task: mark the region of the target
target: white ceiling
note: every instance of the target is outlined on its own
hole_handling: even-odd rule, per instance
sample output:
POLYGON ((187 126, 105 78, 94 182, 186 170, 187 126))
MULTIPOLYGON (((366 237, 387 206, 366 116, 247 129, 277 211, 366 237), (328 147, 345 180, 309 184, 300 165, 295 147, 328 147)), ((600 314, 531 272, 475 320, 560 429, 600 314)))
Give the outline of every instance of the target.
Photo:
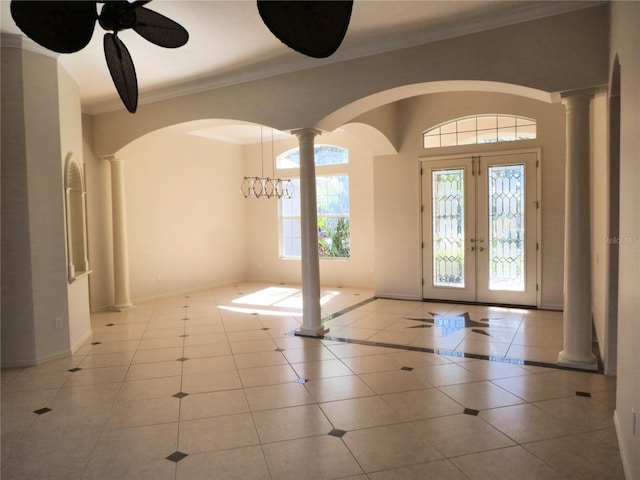
MULTIPOLYGON (((326 59, 313 59, 291 50, 274 37, 263 23, 258 13, 255 0, 218 1, 156 0, 146 6, 176 21, 189 30, 190 38, 186 45, 177 49, 165 49, 149 43, 131 30, 120 32, 119 36, 129 49, 137 71, 141 104, 161 98, 313 67, 324 64, 396 49, 564 12, 594 5, 594 1, 487 0, 455 1, 435 0, 355 0, 348 32, 341 46, 334 55, 326 59)), ((91 41, 81 52, 60 55, 60 62, 78 83, 84 110, 95 113, 122 108, 105 63, 102 47, 103 30, 97 25, 91 41)), ((0 0, 1 32, 16 34, 21 33, 11 18, 8 0, 0 0)), ((238 139, 238 143, 246 143, 246 139, 238 139)))

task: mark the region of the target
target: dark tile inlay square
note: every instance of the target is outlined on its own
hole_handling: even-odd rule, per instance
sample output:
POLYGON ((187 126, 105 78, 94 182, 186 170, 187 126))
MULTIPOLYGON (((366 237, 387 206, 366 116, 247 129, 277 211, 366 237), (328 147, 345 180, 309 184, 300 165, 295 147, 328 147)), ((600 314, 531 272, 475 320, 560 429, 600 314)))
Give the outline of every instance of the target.
POLYGON ((83 369, 79 367, 76 367, 68 370, 70 372, 75 372, 80 371, 83 369))
POLYGON ((298 378, 295 383, 304 384, 307 382, 307 379, 303 378, 298 378))
POLYGON ((348 432, 343 430, 334 428, 327 434, 338 438, 340 438, 346 434, 348 432))
POLYGON ((401 369, 401 370, 406 371, 413 371, 413 367, 403 366, 401 369))
POLYGON ((268 327, 264 327, 262 328, 261 329, 261 330, 266 331, 270 330, 269 329, 268 327))
POLYGON ((189 395, 188 393, 183 392, 179 392, 175 394, 172 396, 180 399, 185 397, 189 395))
POLYGON ((465 414, 469 415, 476 416, 479 414, 479 410, 472 409, 468 408, 465 408, 463 412, 465 414))
POLYGON ((180 338, 184 338, 189 336, 188 334, 184 334, 179 336, 180 338))
POLYGON ((99 345, 103 342, 101 342, 95 341, 97 342, 92 342, 91 345, 99 345))
POLYGON ((186 317, 181 320, 185 321, 190 320, 188 319, 190 318, 186 317))
POLYGON ((285 350, 281 348, 276 348, 275 351, 279 352, 283 352, 285 350))
POLYGON ((117 324, 113 323, 110 323, 108 324, 105 325, 109 327, 111 326, 115 326, 117 324))
POLYGON ((50 411, 51 411, 51 409, 47 407, 42 408, 37 410, 34 410, 33 413, 35 413, 39 415, 46 413, 50 411))
POLYGON ((176 463, 187 457, 188 455, 182 452, 178 451, 177 451, 166 457, 166 459, 172 461, 176 463))
POLYGON ((178 358, 177 361, 179 361, 183 362, 188 360, 188 358, 184 357, 180 357, 182 358, 178 358))
POLYGON ((587 392, 580 391, 576 391, 576 396, 586 397, 590 398, 591 397, 591 393, 587 392))

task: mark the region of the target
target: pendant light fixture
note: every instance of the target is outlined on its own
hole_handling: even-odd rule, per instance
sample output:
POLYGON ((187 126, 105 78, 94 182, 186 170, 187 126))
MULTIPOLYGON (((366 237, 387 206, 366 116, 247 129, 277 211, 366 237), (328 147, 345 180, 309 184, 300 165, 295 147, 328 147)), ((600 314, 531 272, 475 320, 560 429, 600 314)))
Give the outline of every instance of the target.
MULTIPOLYGON (((293 185, 291 179, 283 179, 279 178, 265 177, 264 172, 264 149, 263 126, 260 127, 261 147, 261 176, 245 176, 242 181, 240 188, 244 198, 285 198, 290 199, 293 195, 293 185)), ((274 135, 272 128, 271 133, 271 140, 272 172, 275 177, 274 135)))

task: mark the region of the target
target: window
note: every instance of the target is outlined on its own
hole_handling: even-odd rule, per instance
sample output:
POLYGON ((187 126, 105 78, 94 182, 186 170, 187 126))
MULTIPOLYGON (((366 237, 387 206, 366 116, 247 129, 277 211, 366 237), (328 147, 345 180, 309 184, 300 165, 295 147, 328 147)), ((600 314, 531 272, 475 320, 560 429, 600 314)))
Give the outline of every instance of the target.
POLYGON ((482 115, 462 118, 447 122, 423 133, 423 148, 433 148, 464 145, 479 144, 536 139, 536 120, 523 117, 491 114, 492 115, 482 115))
MULTIPOLYGON (((348 163, 348 150, 342 147, 330 145, 316 145, 314 149, 315 161, 316 167, 320 166, 331 165, 344 164, 348 163)), ((299 149, 295 148, 277 157, 277 168, 280 169, 299 168, 300 164, 299 149)))
MULTIPOLYGON (((334 257, 345 258, 350 256, 349 182, 348 173, 336 172, 336 174, 320 174, 316 176, 316 190, 318 225, 318 248, 320 256, 324 258, 334 257)), ((301 257, 300 188, 299 178, 292 178, 293 187, 293 195, 290 199, 284 198, 280 199, 282 254, 284 258, 297 258, 301 257)), ((317 145, 315 149, 317 171, 322 172, 323 166, 334 165, 343 165, 348 163, 348 149, 327 145, 317 145)), ((299 150, 295 149, 285 153, 276 159, 278 166, 287 165, 279 168, 299 168, 299 150)), ((335 166, 329 168, 335 171, 335 166)))

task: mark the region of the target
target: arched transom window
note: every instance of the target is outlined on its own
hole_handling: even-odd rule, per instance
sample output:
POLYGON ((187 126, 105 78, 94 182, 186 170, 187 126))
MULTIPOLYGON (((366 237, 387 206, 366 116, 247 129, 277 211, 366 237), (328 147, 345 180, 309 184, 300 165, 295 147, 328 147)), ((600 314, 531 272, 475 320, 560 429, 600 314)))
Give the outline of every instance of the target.
POLYGON ((536 120, 528 118, 510 115, 488 114, 455 119, 439 125, 423 133, 423 148, 433 148, 453 146, 479 144, 534 139, 536 138, 536 120))

